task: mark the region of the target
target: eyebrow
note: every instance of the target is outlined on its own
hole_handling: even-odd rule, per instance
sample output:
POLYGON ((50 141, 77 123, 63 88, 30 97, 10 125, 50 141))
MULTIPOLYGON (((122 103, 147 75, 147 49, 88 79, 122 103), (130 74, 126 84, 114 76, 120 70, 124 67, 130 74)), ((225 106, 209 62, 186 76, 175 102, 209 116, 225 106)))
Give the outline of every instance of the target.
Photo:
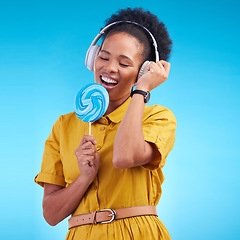
MULTIPOLYGON (((133 63, 132 59, 125 55, 121 55, 118 57, 126 59, 132 62, 133 63)), ((101 52, 103 52, 109 55, 111 55, 111 53, 105 50, 101 50, 101 52)))
POLYGON ((100 51, 110 55, 110 52, 109 52, 105 50, 102 50, 100 51))

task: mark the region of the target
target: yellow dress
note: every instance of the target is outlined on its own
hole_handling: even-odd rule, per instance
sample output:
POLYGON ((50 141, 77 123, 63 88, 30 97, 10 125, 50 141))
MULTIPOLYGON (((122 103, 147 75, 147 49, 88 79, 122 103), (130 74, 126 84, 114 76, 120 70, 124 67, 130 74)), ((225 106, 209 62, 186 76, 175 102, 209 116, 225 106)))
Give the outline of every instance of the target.
MULTIPOLYGON (((116 132, 130 102, 130 98, 118 108, 107 116, 103 117, 92 124, 92 134, 97 142, 97 148, 100 159, 100 164, 97 176, 89 187, 78 206, 73 215, 89 213, 103 209, 114 209, 137 206, 148 205, 157 205, 162 192, 161 187, 164 177, 161 169, 164 165, 168 154, 174 145, 176 124, 176 119, 172 112, 167 108, 157 105, 145 107, 143 119, 143 132, 145 140, 149 142, 155 143, 161 155, 157 158, 147 165, 125 169, 117 169, 112 165, 113 144, 116 132)), ((88 124, 78 119, 74 112, 59 117, 53 127, 52 131, 45 144, 43 157, 41 171, 35 178, 35 182, 42 186, 45 182, 66 187, 74 181, 80 174, 76 157, 74 153, 75 149, 79 146, 82 136, 88 134, 88 124)), ((84 225, 70 229, 66 238, 67 240, 78 239, 92 240, 103 239, 122 239, 126 240, 131 239, 162 239, 166 240, 171 239, 167 230, 157 216, 141 216, 117 220, 108 224, 84 225)))

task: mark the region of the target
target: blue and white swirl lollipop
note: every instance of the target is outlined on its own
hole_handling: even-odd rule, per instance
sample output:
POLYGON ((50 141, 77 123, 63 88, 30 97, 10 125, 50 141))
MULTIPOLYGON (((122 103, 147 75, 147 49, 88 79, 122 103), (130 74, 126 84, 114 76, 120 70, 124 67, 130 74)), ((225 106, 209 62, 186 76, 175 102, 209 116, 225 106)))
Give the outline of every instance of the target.
POLYGON ((107 90, 101 85, 96 83, 92 83, 85 86, 78 92, 75 98, 74 105, 74 111, 78 118, 85 122, 89 122, 89 136, 91 133, 91 122, 93 122, 97 120, 103 116, 107 109, 109 104, 109 96, 107 90))

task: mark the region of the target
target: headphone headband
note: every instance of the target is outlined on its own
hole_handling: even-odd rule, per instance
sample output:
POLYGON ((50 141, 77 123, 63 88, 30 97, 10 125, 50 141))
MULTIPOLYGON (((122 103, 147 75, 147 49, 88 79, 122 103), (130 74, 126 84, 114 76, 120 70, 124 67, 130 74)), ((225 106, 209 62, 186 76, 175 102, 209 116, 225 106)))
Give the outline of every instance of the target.
POLYGON ((116 25, 122 23, 127 23, 134 24, 143 28, 149 35, 152 39, 153 40, 153 44, 155 51, 155 61, 158 62, 159 60, 159 53, 157 49, 157 43, 154 37, 150 31, 147 28, 140 24, 135 22, 129 21, 118 21, 111 23, 103 28, 100 32, 95 38, 91 44, 87 52, 85 63, 88 68, 88 60, 90 52, 90 51, 95 44, 96 46, 97 41, 104 35, 106 30, 108 30, 111 26, 116 25))

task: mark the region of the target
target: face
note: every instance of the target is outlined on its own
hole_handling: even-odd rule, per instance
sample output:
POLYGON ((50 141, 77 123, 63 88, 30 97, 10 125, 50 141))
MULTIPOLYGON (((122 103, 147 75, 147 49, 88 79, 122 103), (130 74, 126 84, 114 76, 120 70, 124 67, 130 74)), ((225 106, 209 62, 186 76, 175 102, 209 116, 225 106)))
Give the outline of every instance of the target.
POLYGON ((100 84, 104 86, 108 91, 110 100, 110 104, 114 102, 118 106, 122 104, 130 95, 131 89, 134 84, 135 84, 139 69, 142 63, 143 59, 142 60, 143 45, 134 37, 126 33, 116 33, 111 35, 104 40, 101 50, 97 58, 96 57, 94 72, 95 82, 100 84))

